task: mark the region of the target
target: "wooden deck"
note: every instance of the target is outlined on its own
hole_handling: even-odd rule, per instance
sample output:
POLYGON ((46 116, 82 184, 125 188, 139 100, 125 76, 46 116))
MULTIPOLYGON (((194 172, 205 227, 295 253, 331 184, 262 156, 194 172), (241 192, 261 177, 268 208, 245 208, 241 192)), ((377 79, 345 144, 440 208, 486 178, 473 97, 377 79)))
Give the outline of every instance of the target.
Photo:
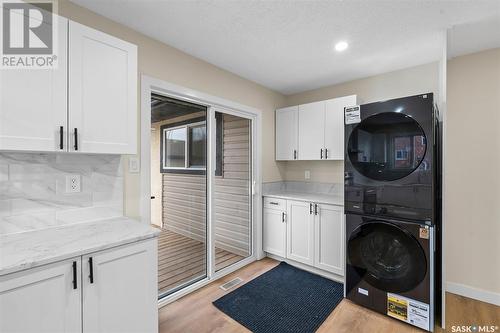
MULTIPOLYGON (((165 293, 191 281, 196 279, 203 278, 206 273, 206 247, 204 243, 192 239, 168 230, 162 230, 158 240, 158 286, 159 294, 165 293)), ((216 248, 216 270, 226 267, 244 258, 243 257, 221 249, 216 248)))

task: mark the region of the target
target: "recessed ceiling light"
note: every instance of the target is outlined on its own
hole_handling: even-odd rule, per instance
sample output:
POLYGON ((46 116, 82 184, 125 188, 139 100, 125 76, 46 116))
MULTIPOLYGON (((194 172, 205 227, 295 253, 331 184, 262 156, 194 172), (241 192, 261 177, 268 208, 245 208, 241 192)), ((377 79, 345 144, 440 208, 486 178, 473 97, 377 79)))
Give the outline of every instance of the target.
POLYGON ((347 49, 348 47, 348 43, 344 41, 341 41, 335 44, 335 50, 339 52, 341 52, 347 49))

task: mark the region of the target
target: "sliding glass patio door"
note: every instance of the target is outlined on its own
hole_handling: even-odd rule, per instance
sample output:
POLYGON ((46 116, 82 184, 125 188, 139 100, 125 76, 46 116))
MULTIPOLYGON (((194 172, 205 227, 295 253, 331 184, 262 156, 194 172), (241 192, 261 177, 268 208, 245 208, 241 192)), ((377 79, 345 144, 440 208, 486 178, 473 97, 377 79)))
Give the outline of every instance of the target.
POLYGON ((253 200, 252 191, 253 176, 252 171, 252 120, 236 113, 215 108, 211 110, 212 128, 214 134, 212 138, 211 161, 212 159, 211 200, 211 272, 216 273, 225 269, 252 255, 252 204, 253 200))
POLYGON ((177 98, 159 93, 151 93, 151 150, 150 155, 151 171, 151 223, 161 230, 158 245, 158 292, 160 300, 197 283, 219 277, 233 269, 236 265, 253 254, 252 232, 253 210, 253 119, 235 111, 215 108, 196 101, 177 98))

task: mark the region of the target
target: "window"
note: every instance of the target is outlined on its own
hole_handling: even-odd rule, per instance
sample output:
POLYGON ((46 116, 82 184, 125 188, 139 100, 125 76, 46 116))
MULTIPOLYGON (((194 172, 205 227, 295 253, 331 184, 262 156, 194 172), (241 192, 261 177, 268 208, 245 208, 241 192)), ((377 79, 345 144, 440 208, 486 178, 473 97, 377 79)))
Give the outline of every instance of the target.
POLYGON ((396 150, 396 155, 395 159, 398 160, 407 160, 409 155, 408 156, 408 151, 404 150, 396 150))
MULTIPOLYGON (((186 122, 182 122, 161 126, 161 140, 160 159, 161 163, 160 172, 165 173, 180 173, 203 174, 206 172, 207 151, 207 130, 205 118, 200 117, 186 122)), ((215 176, 222 176, 222 134, 223 128, 222 119, 222 115, 216 113, 216 130, 217 134, 216 141, 216 165, 215 176)))

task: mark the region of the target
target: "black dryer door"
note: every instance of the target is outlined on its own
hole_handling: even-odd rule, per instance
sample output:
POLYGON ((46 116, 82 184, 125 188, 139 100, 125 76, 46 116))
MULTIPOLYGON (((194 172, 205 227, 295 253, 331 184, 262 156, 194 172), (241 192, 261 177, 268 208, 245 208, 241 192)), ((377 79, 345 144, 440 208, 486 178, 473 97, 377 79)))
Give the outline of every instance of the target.
POLYGON ((352 131, 349 137, 347 149, 348 157, 355 169, 364 176, 377 181, 392 181, 405 177, 418 168, 425 156, 427 145, 424 131, 417 121, 408 115, 396 112, 383 112, 371 116, 361 121, 352 131))
POLYGON ((347 246, 347 256, 348 264, 354 267, 360 277, 375 288, 388 292, 400 293, 412 290, 425 278, 427 270, 427 262, 425 252, 415 237, 407 231, 391 223, 379 221, 373 221, 358 226, 351 234, 347 246))

